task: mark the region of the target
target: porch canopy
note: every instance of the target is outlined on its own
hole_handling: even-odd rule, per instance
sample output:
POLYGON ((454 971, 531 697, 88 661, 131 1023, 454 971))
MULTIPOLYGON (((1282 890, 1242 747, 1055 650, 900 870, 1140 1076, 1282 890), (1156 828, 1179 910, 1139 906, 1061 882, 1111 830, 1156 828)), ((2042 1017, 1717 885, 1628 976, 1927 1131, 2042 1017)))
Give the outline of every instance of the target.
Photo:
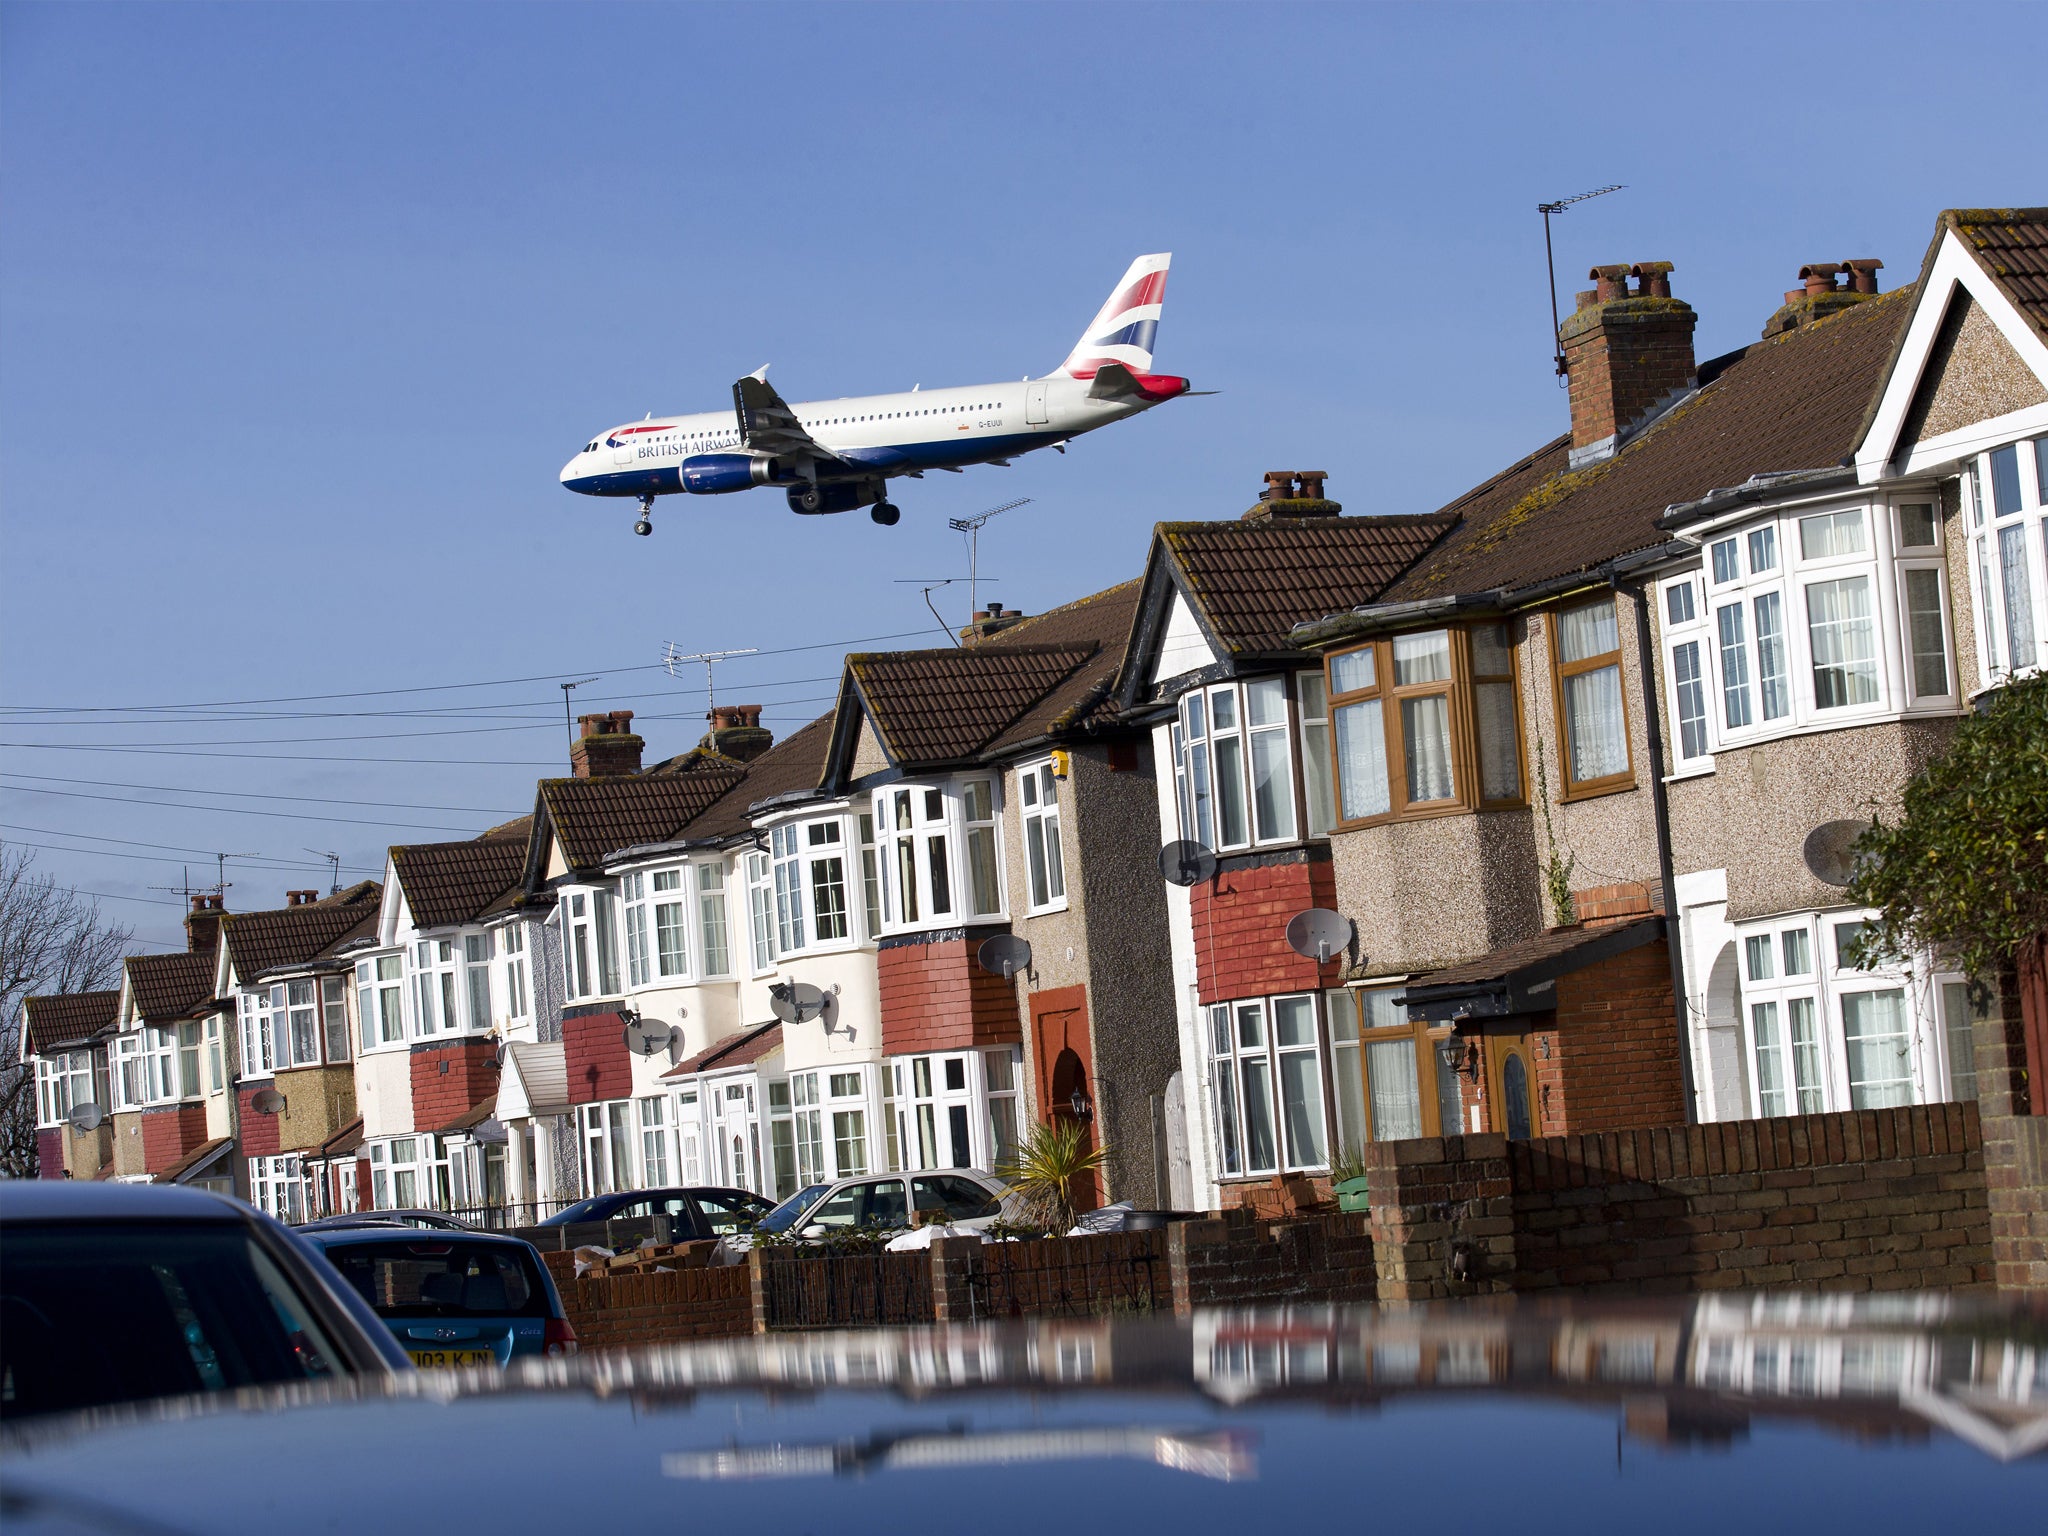
POLYGON ((1556 1007, 1556 982, 1560 978, 1664 938, 1666 918, 1658 914, 1624 922, 1553 929, 1535 937, 1500 948, 1482 957, 1415 978, 1396 1002, 1406 1004, 1410 1018, 1438 1022, 1480 1020, 1550 1011, 1556 1007))

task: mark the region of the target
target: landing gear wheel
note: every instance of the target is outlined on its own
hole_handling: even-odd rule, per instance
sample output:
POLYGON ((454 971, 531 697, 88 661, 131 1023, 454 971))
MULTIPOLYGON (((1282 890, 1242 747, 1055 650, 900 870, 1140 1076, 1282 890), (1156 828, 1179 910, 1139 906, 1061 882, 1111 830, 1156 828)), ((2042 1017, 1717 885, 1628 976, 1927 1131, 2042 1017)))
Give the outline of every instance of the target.
POLYGON ((651 522, 643 518, 635 523, 633 529, 635 534, 643 537, 651 535, 652 529, 651 522))
POLYGON ((815 485, 808 485, 791 490, 788 494, 788 499, 793 509, 800 513, 808 514, 820 512, 824 504, 823 491, 815 485))
POLYGON ((640 516, 634 525, 634 533, 644 537, 652 533, 651 515, 655 498, 651 493, 639 497, 640 516))
POLYGON ((885 501, 877 504, 871 508, 871 517, 877 525, 890 526, 897 524, 901 516, 900 509, 894 505, 885 501))

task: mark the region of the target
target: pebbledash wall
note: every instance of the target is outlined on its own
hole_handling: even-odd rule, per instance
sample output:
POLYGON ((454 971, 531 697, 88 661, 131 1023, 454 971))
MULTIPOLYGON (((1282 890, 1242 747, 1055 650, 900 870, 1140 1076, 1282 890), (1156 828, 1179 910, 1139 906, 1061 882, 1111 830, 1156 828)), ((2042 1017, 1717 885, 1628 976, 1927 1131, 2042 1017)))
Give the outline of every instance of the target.
POLYGON ((1933 1105, 1555 1137, 1512 1143, 1495 1134, 1384 1143, 1366 1149, 1379 1300, 1404 1300, 1565 1287, 1595 1292, 1653 1293, 1764 1286, 1846 1291, 1916 1288, 1988 1289, 1994 1281, 1982 1129, 1976 1104, 1933 1105))

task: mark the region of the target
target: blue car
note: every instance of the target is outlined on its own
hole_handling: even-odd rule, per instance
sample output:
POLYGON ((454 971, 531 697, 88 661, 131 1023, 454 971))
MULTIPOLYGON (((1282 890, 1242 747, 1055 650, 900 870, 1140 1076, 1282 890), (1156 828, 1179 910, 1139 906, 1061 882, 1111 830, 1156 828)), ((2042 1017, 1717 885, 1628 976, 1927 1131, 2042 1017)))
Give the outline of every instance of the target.
POLYGON ((469 1232, 401 1231, 387 1225, 302 1231, 301 1240, 316 1247, 377 1314, 418 1367, 505 1365, 515 1357, 574 1353, 578 1343, 551 1278, 533 1246, 517 1238, 469 1232))

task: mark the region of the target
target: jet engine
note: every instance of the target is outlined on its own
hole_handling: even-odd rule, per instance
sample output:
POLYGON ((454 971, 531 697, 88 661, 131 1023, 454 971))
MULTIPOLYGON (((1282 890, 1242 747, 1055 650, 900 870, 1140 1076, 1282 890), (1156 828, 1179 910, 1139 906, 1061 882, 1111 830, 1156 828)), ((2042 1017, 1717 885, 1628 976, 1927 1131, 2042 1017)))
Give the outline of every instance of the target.
POLYGON ((696 455, 685 460, 681 467, 682 489, 695 494, 724 494, 787 480, 792 477, 774 457, 760 454, 732 453, 696 455))

